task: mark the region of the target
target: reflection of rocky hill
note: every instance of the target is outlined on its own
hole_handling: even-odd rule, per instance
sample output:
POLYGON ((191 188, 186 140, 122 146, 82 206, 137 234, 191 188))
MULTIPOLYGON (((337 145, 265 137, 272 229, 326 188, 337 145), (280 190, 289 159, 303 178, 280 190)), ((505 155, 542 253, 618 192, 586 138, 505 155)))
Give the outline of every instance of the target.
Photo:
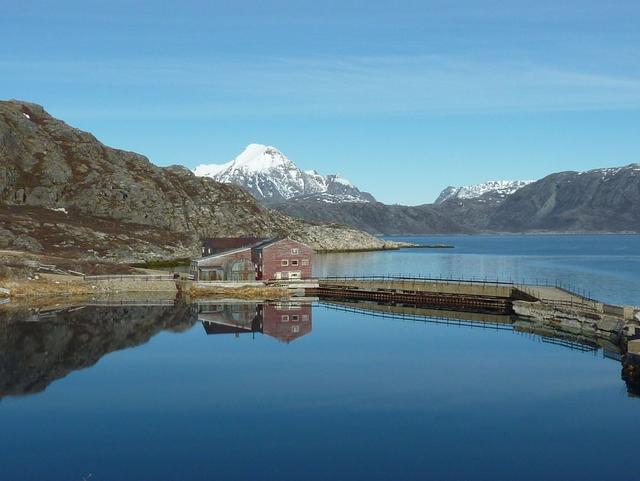
POLYGON ((173 306, 117 307, 78 307, 46 312, 29 309, 3 309, 0 313, 0 398, 9 395, 26 395, 43 391, 52 382, 62 378, 73 371, 92 366, 108 353, 146 343, 155 335, 164 330, 181 331, 192 326, 195 320, 191 318, 188 306, 184 304, 173 306))

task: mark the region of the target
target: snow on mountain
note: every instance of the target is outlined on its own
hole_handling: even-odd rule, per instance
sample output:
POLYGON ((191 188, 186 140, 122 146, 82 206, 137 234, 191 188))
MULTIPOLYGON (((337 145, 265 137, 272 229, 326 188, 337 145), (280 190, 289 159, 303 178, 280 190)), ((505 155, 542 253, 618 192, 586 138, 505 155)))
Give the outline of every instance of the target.
POLYGON ((335 174, 324 176, 313 170, 303 171, 297 167, 295 163, 274 147, 258 144, 250 144, 240 155, 230 162, 223 164, 200 165, 193 170, 196 175, 210 177, 220 182, 240 185, 250 191, 257 199, 269 202, 281 202, 301 196, 305 196, 313 194, 322 194, 318 199, 327 202, 371 202, 376 200, 369 194, 361 191, 347 180, 335 174))
POLYGON ((497 181, 489 181, 484 183, 460 187, 450 186, 444 189, 434 203, 438 204, 444 202, 450 199, 473 199, 478 198, 486 194, 492 194, 493 196, 502 198, 514 193, 518 190, 534 181, 529 180, 525 181, 517 180, 515 181, 503 180, 497 181))
POLYGON ((231 162, 223 164, 203 164, 198 166, 194 169, 194 173, 198 176, 203 177, 215 177, 219 173, 227 168, 231 162))
POLYGON ((640 164, 636 163, 622 167, 604 168, 594 169, 587 171, 579 172, 578 175, 583 176, 581 175, 598 174, 601 176, 602 180, 606 180, 611 177, 618 174, 623 173, 633 175, 637 175, 636 172, 640 172, 640 164))

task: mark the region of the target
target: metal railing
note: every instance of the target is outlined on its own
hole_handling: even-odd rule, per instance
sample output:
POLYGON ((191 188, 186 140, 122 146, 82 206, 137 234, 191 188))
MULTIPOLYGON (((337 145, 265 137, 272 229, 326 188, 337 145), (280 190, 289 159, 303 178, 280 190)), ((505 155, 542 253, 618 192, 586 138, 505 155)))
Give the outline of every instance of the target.
POLYGON ((175 275, 139 275, 116 274, 114 275, 87 275, 83 276, 85 281, 94 281, 117 280, 149 281, 168 281, 179 280, 173 277, 175 275))
POLYGON ((318 281, 325 280, 394 280, 442 282, 455 283, 471 283, 513 286, 517 287, 522 286, 553 287, 564 290, 574 295, 590 299, 587 292, 563 282, 559 280, 551 281, 547 279, 533 278, 505 279, 476 276, 465 277, 463 276, 435 276, 428 274, 396 273, 395 274, 388 273, 383 275, 371 274, 367 274, 343 276, 316 276, 309 280, 314 280, 318 281))

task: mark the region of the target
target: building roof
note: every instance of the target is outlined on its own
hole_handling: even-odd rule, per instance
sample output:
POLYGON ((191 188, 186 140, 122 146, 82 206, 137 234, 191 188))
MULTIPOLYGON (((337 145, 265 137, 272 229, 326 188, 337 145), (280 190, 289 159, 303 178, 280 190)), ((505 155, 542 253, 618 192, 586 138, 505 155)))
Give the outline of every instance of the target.
POLYGON ((211 238, 206 238, 203 243, 208 247, 227 250, 240 248, 255 244, 266 239, 262 237, 215 237, 211 238))
POLYGON ((275 244, 280 241, 286 240, 308 247, 307 245, 299 241, 297 241, 288 237, 273 237, 275 238, 266 239, 263 241, 256 244, 251 248, 259 249, 263 249, 270 246, 275 244))
POLYGON ((232 254, 252 249, 252 246, 241 247, 241 248, 225 250, 226 251, 219 252, 206 256, 195 259, 192 260, 192 264, 194 262, 197 264, 204 261, 213 259, 219 257, 223 257, 232 254))
MULTIPOLYGON (((234 248, 231 247, 215 253, 192 260, 192 262, 199 263, 202 261, 216 258, 243 251, 249 249, 262 249, 287 238, 287 237, 256 238, 251 238, 246 237, 242 238, 228 238, 229 242, 228 244, 232 245, 235 243, 239 243, 244 240, 254 239, 254 242, 249 244, 244 244, 238 247, 234 248)), ((227 238, 211 238, 205 240, 205 243, 211 240, 215 240, 216 242, 215 248, 219 248, 218 240, 224 240, 227 238)), ((299 244, 307 245, 301 242, 290 239, 288 239, 299 244)))

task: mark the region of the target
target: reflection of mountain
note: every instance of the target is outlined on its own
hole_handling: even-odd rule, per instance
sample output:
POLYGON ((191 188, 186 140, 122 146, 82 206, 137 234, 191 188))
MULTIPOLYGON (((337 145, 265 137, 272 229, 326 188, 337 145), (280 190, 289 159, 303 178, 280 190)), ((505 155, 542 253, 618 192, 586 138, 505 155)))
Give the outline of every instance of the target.
POLYGON ((233 334, 238 335, 244 333, 262 333, 286 343, 291 342, 311 332, 312 328, 312 305, 295 302, 281 302, 272 304, 257 304, 253 303, 237 304, 205 303, 197 304, 197 317, 202 323, 207 334, 233 334))
POLYGON ((146 343, 153 336, 163 330, 182 331, 194 324, 187 305, 181 304, 175 306, 130 306, 124 307, 78 306, 51 311, 23 308, 7 308, 0 312, 0 396, 33 394, 44 390, 52 382, 62 378, 73 371, 92 366, 108 353, 146 343))

